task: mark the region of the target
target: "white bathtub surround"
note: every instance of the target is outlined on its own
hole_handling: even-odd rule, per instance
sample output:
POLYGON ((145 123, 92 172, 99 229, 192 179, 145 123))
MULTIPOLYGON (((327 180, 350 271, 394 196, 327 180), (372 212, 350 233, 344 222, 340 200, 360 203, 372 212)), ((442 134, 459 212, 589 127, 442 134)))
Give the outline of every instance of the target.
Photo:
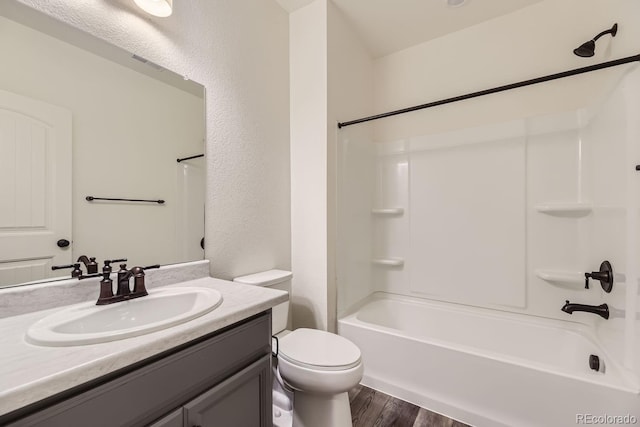
POLYGON ((555 426, 574 425, 578 413, 621 415, 630 414, 640 419, 640 383, 635 374, 610 357, 593 332, 587 327, 573 322, 552 320, 517 314, 381 293, 377 293, 366 300, 358 309, 339 320, 339 333, 354 342, 362 349, 365 374, 362 383, 416 404, 476 426, 555 426), (588 367, 589 354, 597 354, 606 368, 605 373, 595 372, 588 367))
MULTIPOLYGON (((511 136, 507 134, 484 140, 479 132, 471 136, 475 130, 461 131, 453 135, 414 137, 409 144, 410 153, 408 183, 408 199, 412 221, 408 244, 411 249, 408 258, 414 280, 410 280, 410 292, 440 299, 452 300, 475 305, 493 304, 523 308, 525 304, 525 287, 512 285, 520 283, 525 275, 526 227, 525 200, 526 154, 525 134, 519 128, 511 136), (484 286, 477 286, 479 279, 484 286)), ((519 127, 520 123, 514 123, 513 127, 519 127)))
POLYGON ((181 287, 210 287, 220 292, 224 298, 222 304, 212 311, 198 318, 171 328, 123 340, 91 345, 68 347, 41 347, 27 344, 24 339, 25 332, 29 326, 46 316, 55 312, 56 308, 0 319, 0 380, 0 415, 4 414, 19 408, 99 377, 185 343, 259 313, 287 300, 285 292, 253 286, 248 286, 206 277, 174 284, 181 287))
POLYGON ((545 85, 465 101, 463 107, 424 110, 371 124, 372 136, 368 139, 348 128, 341 131, 345 154, 340 183, 342 205, 340 250, 346 255, 339 273, 339 331, 362 348, 365 369, 365 384, 474 425, 566 425, 575 423, 577 413, 637 414, 640 409, 640 315, 638 311, 638 183, 638 127, 640 68, 634 63, 597 74, 577 77, 593 84, 588 103, 571 110, 554 112, 557 96, 568 96, 578 83, 545 85), (472 125, 491 105, 534 102, 536 108, 549 113, 472 125), (367 310, 367 296, 378 291, 413 298, 411 308, 422 302, 423 317, 411 315, 406 304, 390 304, 383 310, 367 310), (585 290, 583 273, 595 271, 605 259, 612 264, 615 278, 612 293, 606 293, 596 281, 585 290), (592 313, 576 312, 570 315, 560 310, 566 301, 595 306, 606 303, 610 313, 608 321, 592 313), (589 355, 597 354, 605 367, 604 373, 589 370, 589 355), (457 118, 456 129, 438 131, 444 117, 457 118), (364 192, 374 193, 370 207, 357 199, 364 192), (377 214, 402 207, 402 214, 377 214), (368 145, 371 156, 357 156, 368 145), (352 313, 365 301, 364 313, 352 313), (408 128, 424 131, 407 136, 408 128), (373 217, 368 230, 361 224, 373 217), (378 260, 404 260, 402 264, 378 260), (373 240, 368 248, 359 242, 373 240))
MULTIPOLYGON (((79 280, 75 278, 24 286, 19 286, 0 289, 0 319, 21 314, 88 301, 97 300, 100 292, 100 278, 95 278, 79 280)), ((148 290, 155 287, 164 286, 209 276, 209 260, 205 260, 162 266, 157 269, 145 270, 145 285, 148 290)), ((112 281, 117 282, 117 272, 113 272, 111 277, 112 281)))

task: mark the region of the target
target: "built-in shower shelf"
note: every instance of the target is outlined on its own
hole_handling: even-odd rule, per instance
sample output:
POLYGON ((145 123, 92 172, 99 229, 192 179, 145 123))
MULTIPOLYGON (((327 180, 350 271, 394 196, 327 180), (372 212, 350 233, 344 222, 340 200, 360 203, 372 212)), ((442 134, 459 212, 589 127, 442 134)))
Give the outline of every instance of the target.
POLYGON ((404 259, 398 258, 380 258, 378 259, 373 259, 372 262, 374 265, 390 267, 402 267, 404 264, 404 259))
POLYGON ((557 286, 565 288, 575 289, 584 288, 585 277, 583 272, 552 270, 536 270, 535 273, 538 278, 557 286))
POLYGON ((539 212, 554 216, 571 217, 582 217, 588 215, 592 210, 592 204, 587 202, 575 202, 571 203, 544 203, 535 206, 535 209, 539 212))
POLYGON ((380 216, 399 216, 404 214, 404 208, 398 207, 394 208, 375 208, 371 211, 373 215, 380 216))

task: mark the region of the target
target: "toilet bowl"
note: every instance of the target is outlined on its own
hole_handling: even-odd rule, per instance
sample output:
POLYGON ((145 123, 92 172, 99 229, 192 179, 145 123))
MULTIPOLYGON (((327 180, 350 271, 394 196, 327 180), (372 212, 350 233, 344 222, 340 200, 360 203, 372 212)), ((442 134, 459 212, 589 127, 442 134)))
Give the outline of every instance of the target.
POLYGON ((326 426, 342 427, 351 426, 351 413, 347 391, 359 384, 363 374, 360 351, 357 346, 345 338, 325 331, 301 328, 296 330, 279 340, 278 369, 285 384, 294 390, 293 426, 315 427, 326 426))
MULTIPOLYGON (((362 377, 363 367, 359 348, 348 339, 326 331, 302 328, 291 331, 286 330, 289 317, 289 302, 278 305, 272 309, 272 334, 278 337, 277 350, 277 370, 274 380, 274 425, 285 427, 282 414, 286 414, 289 407, 282 397, 293 395, 293 406, 292 423, 293 427, 351 427, 351 414, 347 392, 358 384, 362 377)), ((268 286, 283 290, 290 291, 290 281, 292 273, 280 270, 272 270, 236 278, 234 282, 252 285, 268 286)))

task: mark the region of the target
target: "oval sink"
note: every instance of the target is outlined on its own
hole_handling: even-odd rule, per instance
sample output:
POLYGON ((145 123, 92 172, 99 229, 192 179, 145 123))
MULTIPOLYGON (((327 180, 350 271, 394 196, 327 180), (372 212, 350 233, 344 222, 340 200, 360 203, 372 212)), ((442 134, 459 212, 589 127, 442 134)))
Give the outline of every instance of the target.
POLYGON ((26 333, 27 342, 38 345, 51 346, 70 346, 92 344, 122 339, 145 334, 174 326, 192 320, 213 310, 222 303, 222 295, 214 289, 197 287, 175 287, 171 288, 151 289, 148 296, 98 307, 94 302, 82 303, 70 306, 46 317, 33 324, 26 333))

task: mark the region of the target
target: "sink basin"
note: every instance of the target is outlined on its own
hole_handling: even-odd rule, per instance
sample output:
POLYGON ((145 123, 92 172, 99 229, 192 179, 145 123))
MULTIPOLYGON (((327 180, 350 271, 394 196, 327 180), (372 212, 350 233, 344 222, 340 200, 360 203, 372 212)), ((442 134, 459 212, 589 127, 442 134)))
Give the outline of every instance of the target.
POLYGON ((123 339, 165 329, 192 320, 213 310, 222 303, 222 295, 214 289, 199 287, 170 287, 150 290, 148 296, 98 307, 94 302, 76 304, 56 312, 34 323, 28 330, 26 336, 27 342, 38 345, 51 346, 71 346, 92 344, 123 339))

